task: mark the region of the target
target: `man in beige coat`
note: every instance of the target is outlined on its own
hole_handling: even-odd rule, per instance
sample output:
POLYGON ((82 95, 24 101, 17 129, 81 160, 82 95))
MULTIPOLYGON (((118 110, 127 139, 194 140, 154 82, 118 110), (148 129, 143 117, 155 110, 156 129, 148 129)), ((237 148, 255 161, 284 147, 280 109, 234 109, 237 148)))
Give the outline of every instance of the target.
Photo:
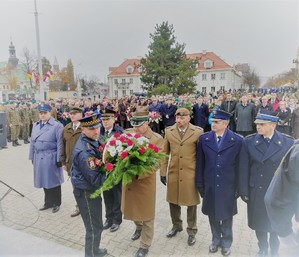
MULTIPOLYGON (((136 241, 141 235, 140 246, 134 257, 144 257, 148 252, 148 250, 151 245, 153 239, 154 229, 155 205, 156 197, 156 172, 152 170, 152 173, 147 173, 141 177, 139 177, 131 183, 122 187, 122 198, 121 209, 125 219, 134 221, 136 226, 136 230, 131 239, 136 241)), ((161 151, 163 146, 163 140, 162 136, 152 131, 148 124, 148 112, 137 112, 132 115, 131 122, 133 129, 124 130, 124 133, 130 133, 134 132, 149 139, 149 143, 156 145, 161 151)))
POLYGON ((176 124, 165 129, 165 136, 164 151, 166 154, 171 156, 168 167, 168 159, 165 160, 161 166, 161 181, 165 186, 167 180, 167 201, 169 202, 171 219, 172 219, 173 226, 169 233, 166 236, 170 238, 175 236, 178 232, 182 231, 181 206, 187 206, 187 222, 188 244, 189 246, 194 245, 196 241, 195 236, 197 232, 197 211, 197 205, 201 202, 195 185, 196 146, 199 138, 203 133, 203 129, 194 125, 190 124, 190 111, 185 108, 179 108, 176 112, 176 124), (168 179, 165 178, 168 171, 168 179))

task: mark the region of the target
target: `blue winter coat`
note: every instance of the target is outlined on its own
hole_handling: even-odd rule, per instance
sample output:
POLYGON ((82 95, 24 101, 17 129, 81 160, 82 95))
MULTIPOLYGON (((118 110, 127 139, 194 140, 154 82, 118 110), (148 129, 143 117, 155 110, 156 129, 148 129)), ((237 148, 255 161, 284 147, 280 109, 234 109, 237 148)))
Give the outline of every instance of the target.
POLYGON ((216 140, 215 132, 211 131, 204 134, 199 139, 197 148, 196 167, 196 187, 204 189, 205 194, 203 199, 202 212, 206 215, 210 216, 217 221, 224 220, 230 218, 237 213, 236 197, 238 178, 238 171, 239 155, 242 145, 243 138, 230 130, 227 130, 224 135, 218 149, 218 144, 216 140))
POLYGON ((244 139, 240 156, 239 194, 245 196, 249 196, 248 211, 248 226, 254 230, 268 232, 272 232, 272 230, 265 206, 264 199, 267 190, 275 172, 279 165, 283 157, 294 143, 294 139, 277 131, 276 130, 267 148, 267 144, 262 135, 257 134, 249 135, 244 139))
POLYGON ((33 124, 30 147, 29 160, 33 160, 34 170, 34 186, 37 188, 45 188, 49 189, 60 185, 64 182, 63 171, 61 167, 57 167, 57 163, 60 159, 62 148, 62 139, 63 125, 58 121, 51 117, 41 130, 40 127, 40 121, 33 124))

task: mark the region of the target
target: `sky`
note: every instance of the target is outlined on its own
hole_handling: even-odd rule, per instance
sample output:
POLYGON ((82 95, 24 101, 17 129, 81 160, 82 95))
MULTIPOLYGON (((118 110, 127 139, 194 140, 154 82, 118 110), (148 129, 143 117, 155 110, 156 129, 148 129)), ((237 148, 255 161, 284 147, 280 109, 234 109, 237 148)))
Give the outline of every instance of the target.
MULTIPOLYGON (((67 60, 71 59, 74 66, 75 75, 97 76, 102 82, 106 82, 110 67, 118 66, 126 59, 144 57, 148 52, 148 47, 151 41, 150 34, 155 32, 155 26, 165 21, 173 25, 177 42, 185 45, 185 53, 199 53, 204 50, 213 52, 232 65, 239 63, 248 63, 261 77, 269 77, 289 70, 295 67, 293 60, 297 58, 297 52, 299 44, 299 5, 298 0, 168 0, 56 0, 36 0, 38 13, 41 51, 41 55, 46 57, 53 64, 55 56, 61 68, 66 66, 67 60)), ((22 52, 25 47, 36 54, 37 50, 34 10, 34 0, 0 0, 0 61, 8 61, 8 49, 11 39, 15 46, 17 57, 22 60, 22 52)))

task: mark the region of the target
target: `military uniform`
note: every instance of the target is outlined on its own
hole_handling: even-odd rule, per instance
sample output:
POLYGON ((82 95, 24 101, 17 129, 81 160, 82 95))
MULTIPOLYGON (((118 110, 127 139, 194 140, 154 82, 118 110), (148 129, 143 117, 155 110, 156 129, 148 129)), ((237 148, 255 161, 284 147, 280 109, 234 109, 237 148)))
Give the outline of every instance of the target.
MULTIPOLYGON (((101 197, 93 199, 89 195, 102 186, 105 179, 104 173, 101 173, 96 165, 95 160, 101 158, 98 148, 100 145, 99 141, 88 138, 85 134, 82 133, 78 140, 73 151, 73 164, 71 168, 71 179, 73 186, 73 192, 83 220, 86 231, 85 242, 85 257, 97 257, 104 256, 107 251, 99 248, 103 228, 102 215, 102 201, 101 197)), ((82 127, 84 126, 88 127, 88 122, 91 128, 93 126, 99 126, 100 122, 96 117, 98 115, 91 115, 93 116, 86 117, 79 120, 82 127)))
POLYGON ((22 104, 19 113, 20 113, 21 131, 21 137, 24 141, 25 144, 27 144, 29 143, 28 138, 29 138, 30 122, 30 114, 29 110, 25 104, 22 104))
POLYGON ((18 141, 20 130, 20 117, 18 109, 13 106, 11 106, 7 112, 7 123, 10 128, 11 134, 11 139, 13 146, 17 146, 21 144, 18 143, 18 141))

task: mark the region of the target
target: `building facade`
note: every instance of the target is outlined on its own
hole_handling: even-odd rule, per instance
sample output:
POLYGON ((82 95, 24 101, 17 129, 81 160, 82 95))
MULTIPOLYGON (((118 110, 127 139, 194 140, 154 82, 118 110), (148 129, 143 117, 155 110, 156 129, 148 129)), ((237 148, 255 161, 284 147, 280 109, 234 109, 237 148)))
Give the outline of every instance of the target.
MULTIPOLYGON (((243 81, 241 72, 236 71, 233 66, 228 64, 218 56, 212 52, 203 51, 202 53, 187 54, 187 58, 198 60, 197 68, 198 72, 196 78, 195 78, 197 86, 196 90, 205 93, 211 93, 220 91, 237 90, 241 89, 243 81)), ((140 59, 126 59, 117 67, 110 67, 109 70, 108 80, 109 88, 109 96, 113 98, 118 97, 122 97, 126 95, 131 95, 135 93, 144 93, 143 84, 140 79, 140 59)))

